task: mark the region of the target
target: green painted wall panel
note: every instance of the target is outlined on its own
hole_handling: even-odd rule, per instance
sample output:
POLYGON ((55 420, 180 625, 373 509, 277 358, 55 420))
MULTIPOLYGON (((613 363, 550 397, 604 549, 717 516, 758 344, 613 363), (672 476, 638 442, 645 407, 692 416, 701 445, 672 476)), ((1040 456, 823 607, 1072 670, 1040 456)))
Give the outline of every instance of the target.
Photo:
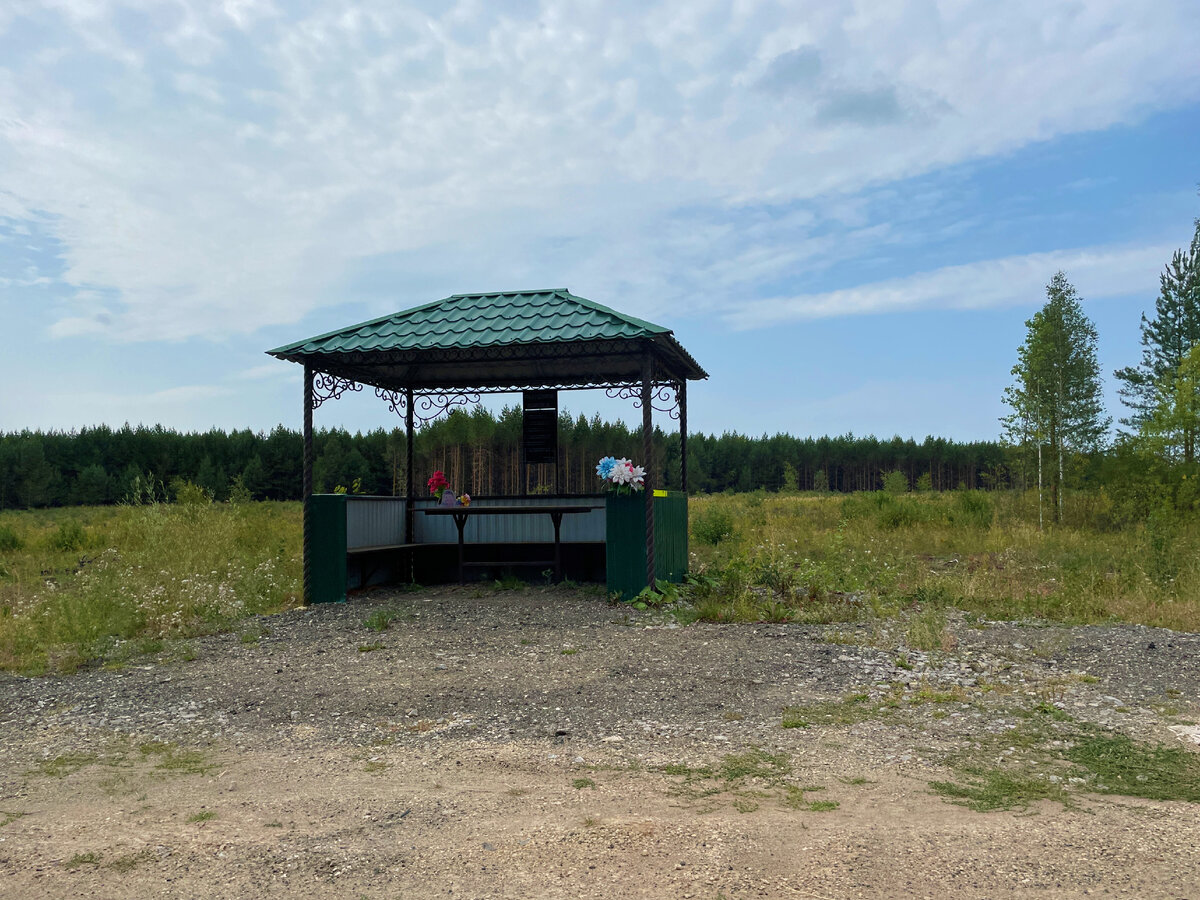
POLYGON ((342 602, 346 601, 347 560, 346 494, 314 494, 309 498, 306 513, 311 519, 311 541, 309 567, 310 595, 309 602, 315 603, 332 602, 342 602))
MULTIPOLYGON (((622 599, 629 600, 646 587, 645 524, 645 495, 625 495, 609 494, 606 498, 606 579, 608 592, 619 593, 622 599)), ((657 579, 681 583, 687 568, 687 494, 682 492, 667 492, 667 496, 655 496, 655 566, 657 579)))

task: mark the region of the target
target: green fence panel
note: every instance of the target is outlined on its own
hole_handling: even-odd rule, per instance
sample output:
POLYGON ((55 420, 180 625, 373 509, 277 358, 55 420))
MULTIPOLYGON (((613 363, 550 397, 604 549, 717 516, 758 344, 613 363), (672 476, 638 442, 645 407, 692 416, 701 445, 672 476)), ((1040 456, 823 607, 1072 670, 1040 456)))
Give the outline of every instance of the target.
POLYGON ((314 494, 309 498, 305 514, 311 517, 309 559, 305 561, 308 568, 310 591, 308 602, 315 603, 332 602, 344 602, 346 598, 347 568, 346 494, 314 494))
POLYGON ((687 494, 682 492, 667 492, 667 497, 655 497, 656 567, 656 578, 677 584, 682 583, 687 570, 688 560, 688 519, 687 494))
MULTIPOLYGON (((608 592, 619 594, 622 600, 632 599, 646 587, 645 519, 645 500, 642 494, 627 495, 609 494, 606 498, 606 582, 608 592)), ((688 551, 687 510, 687 493, 673 492, 658 492, 654 498, 655 526, 655 559, 656 579, 681 583, 687 570, 688 551)))

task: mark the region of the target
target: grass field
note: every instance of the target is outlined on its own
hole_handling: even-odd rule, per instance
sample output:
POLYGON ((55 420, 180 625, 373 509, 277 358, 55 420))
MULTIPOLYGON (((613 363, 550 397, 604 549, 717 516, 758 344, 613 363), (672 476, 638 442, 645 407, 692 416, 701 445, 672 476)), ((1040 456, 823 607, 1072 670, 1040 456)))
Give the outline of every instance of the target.
POLYGON ((244 617, 299 605, 301 593, 301 508, 299 503, 208 504, 204 503, 82 508, 0 513, 0 668, 28 673, 65 672, 93 662, 115 665, 133 656, 163 651, 165 639, 228 630, 244 617))
POLYGON ((964 492, 894 495, 878 492, 844 496, 761 493, 691 499, 692 600, 697 617, 711 621, 840 621, 856 616, 890 617, 905 609, 924 611, 934 620, 939 609, 954 607, 996 619, 1035 618, 1072 623, 1119 621, 1198 631, 1200 622, 1200 522, 1175 515, 1151 516, 1147 522, 1117 526, 1104 495, 1076 495, 1069 500, 1062 526, 1037 527, 1036 494, 964 492))
MULTIPOLYGON (((1073 495, 1063 525, 1038 531, 1036 497, 1009 493, 884 494, 771 494, 759 493, 691 498, 691 582, 668 601, 681 621, 741 622, 762 621, 831 622, 904 619, 909 646, 937 649, 948 607, 996 619, 1032 618, 1075 623, 1121 621, 1200 632, 1200 522, 1174 516, 1151 517, 1145 522, 1117 527, 1102 495, 1073 495)), ((297 606, 301 595, 301 511, 299 503, 205 503, 0 512, 0 669, 30 673, 70 671, 87 664, 117 665, 145 653, 188 652, 170 639, 236 628, 241 618, 297 606)))

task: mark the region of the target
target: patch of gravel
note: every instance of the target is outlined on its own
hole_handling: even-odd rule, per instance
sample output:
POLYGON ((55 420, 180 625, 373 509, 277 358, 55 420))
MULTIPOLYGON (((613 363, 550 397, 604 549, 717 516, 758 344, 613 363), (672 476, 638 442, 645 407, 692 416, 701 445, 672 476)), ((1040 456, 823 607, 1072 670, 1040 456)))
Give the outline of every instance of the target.
POLYGON ((909 762, 943 746, 1011 727, 1003 712, 1015 703, 1053 703, 1077 718, 1151 740, 1178 741, 1169 726, 1194 723, 1200 694, 1200 636, 1134 626, 1039 626, 1000 622, 970 623, 952 614, 948 628, 953 648, 924 653, 893 642, 879 626, 677 625, 664 615, 607 603, 589 592, 554 588, 479 594, 475 589, 441 588, 414 592, 376 592, 348 603, 299 609, 251 622, 267 633, 248 644, 236 633, 190 640, 195 660, 167 662, 143 658, 118 671, 91 670, 64 677, 0 677, 0 750, 8 754, 33 748, 43 755, 115 732, 146 739, 297 750, 327 746, 540 740, 605 749, 650 760, 709 757, 735 745, 795 750, 818 740, 824 729, 781 729, 783 709, 858 694, 899 697, 910 713, 902 723, 870 721, 851 726, 861 766, 909 762), (916 697, 958 689, 974 702, 942 716, 939 703, 912 702, 916 697), (389 629, 375 633, 364 622, 379 609, 395 613, 389 629))

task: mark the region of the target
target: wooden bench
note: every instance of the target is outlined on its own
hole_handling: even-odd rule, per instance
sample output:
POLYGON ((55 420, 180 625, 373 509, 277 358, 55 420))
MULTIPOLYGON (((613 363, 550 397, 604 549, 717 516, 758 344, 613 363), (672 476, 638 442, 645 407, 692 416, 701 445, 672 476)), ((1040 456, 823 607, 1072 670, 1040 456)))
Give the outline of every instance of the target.
POLYGON ((424 545, 416 543, 397 543, 395 544, 388 544, 358 547, 348 547, 346 551, 347 555, 353 555, 380 551, 399 550, 403 550, 410 549, 424 545))
MULTIPOLYGON (((374 553, 382 553, 390 551, 407 551, 423 545, 415 543, 395 543, 393 544, 386 544, 356 547, 347 547, 346 552, 347 557, 359 556, 374 553)), ((360 569, 363 583, 368 583, 371 577, 378 569, 380 562, 375 560, 369 565, 362 563, 360 569)))

